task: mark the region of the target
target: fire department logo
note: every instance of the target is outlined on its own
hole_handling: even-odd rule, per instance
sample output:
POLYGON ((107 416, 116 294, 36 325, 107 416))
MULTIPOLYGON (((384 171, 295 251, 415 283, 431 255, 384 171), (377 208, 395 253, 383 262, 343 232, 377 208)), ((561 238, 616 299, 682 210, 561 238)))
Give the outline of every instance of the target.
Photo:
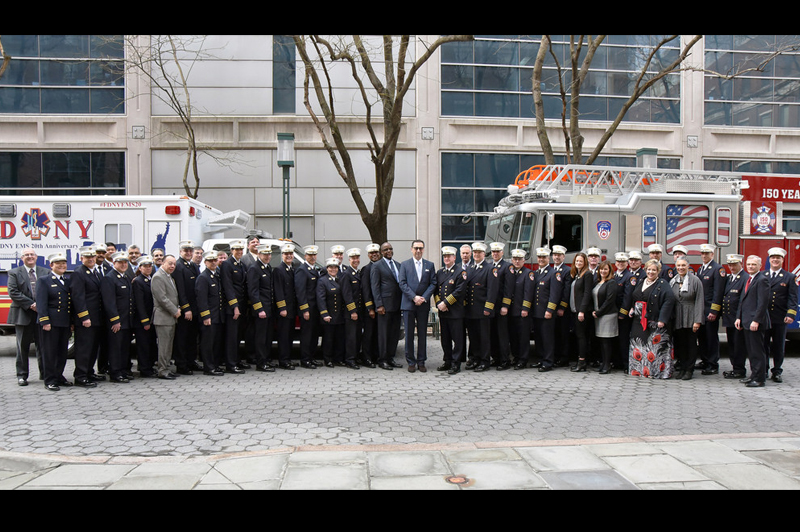
POLYGON ((22 232, 33 240, 38 240, 47 235, 50 229, 50 219, 46 212, 43 211, 38 208, 33 208, 28 212, 27 212, 21 217, 22 223, 22 232))
POLYGON ((597 224, 597 230, 599 237, 603 240, 607 240, 611 233, 612 225, 610 221, 599 221, 597 224))
POLYGON ((771 234, 775 234, 776 217, 775 213, 768 207, 764 204, 753 213, 751 218, 752 224, 752 229, 754 233, 771 234))

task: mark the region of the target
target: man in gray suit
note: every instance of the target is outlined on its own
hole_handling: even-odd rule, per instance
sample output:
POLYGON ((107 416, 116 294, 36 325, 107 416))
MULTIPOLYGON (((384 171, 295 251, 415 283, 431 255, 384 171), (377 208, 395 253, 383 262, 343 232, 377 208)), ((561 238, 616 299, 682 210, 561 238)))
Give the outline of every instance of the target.
POLYGON ((19 386, 26 386, 29 373, 29 352, 31 341, 35 343, 40 379, 44 378, 37 320, 37 310, 35 300, 35 285, 37 279, 49 275, 50 271, 46 268, 36 265, 37 255, 33 249, 27 248, 22 251, 22 265, 8 272, 8 293, 12 301, 9 309, 8 323, 15 325, 16 341, 16 370, 19 386))
POLYGON ((151 284, 154 305, 153 310, 153 323, 155 327, 158 341, 158 359, 157 363, 158 377, 162 379, 173 380, 176 376, 170 369, 170 360, 172 356, 173 343, 176 323, 181 314, 176 284, 171 275, 176 266, 176 258, 171 255, 166 255, 161 266, 153 276, 151 284))

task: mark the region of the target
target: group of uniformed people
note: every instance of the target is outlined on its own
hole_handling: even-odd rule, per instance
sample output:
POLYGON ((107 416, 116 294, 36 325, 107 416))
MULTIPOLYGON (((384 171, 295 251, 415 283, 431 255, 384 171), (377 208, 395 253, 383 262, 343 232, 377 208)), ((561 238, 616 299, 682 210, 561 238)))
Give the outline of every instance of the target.
MULTIPOLYGON (((59 252, 48 257, 52 271, 38 280, 35 298, 45 386, 52 391, 71 383, 63 377, 70 331, 75 330, 75 385, 93 387, 108 374, 112 383, 132 380, 130 343, 135 336, 139 376, 171 379, 201 370, 206 375, 241 373, 255 365, 257 371, 293 370, 297 365, 290 360, 293 330, 299 321, 300 367, 315 369, 320 336, 324 366, 401 368, 394 360, 398 340, 400 303, 381 285, 398 277, 390 243, 367 245, 369 262, 361 268, 361 249, 334 246, 323 267, 317 263, 318 246, 305 246, 303 263, 294 267, 294 244, 283 244, 279 266, 271 267, 272 248, 253 239, 232 241, 226 260, 213 250, 202 255, 204 269, 191 259, 197 247, 190 241, 181 242, 178 258, 159 250, 159 267, 151 257, 121 251, 104 260, 104 245, 81 247, 81 266, 67 277, 67 258, 59 252), (277 364, 273 364, 271 353, 273 334, 277 342, 277 364)), ((439 371, 456 374, 464 367, 475 372, 536 367, 540 373, 571 364, 574 372, 594 366, 606 374, 614 367, 639 375, 629 367, 632 321, 650 322, 674 332, 683 327, 673 323, 673 309, 685 305, 686 247, 674 246, 675 267, 662 266, 663 247, 653 243, 645 268, 641 252, 616 252, 613 263, 603 260, 596 246, 576 256, 572 265, 565 264, 565 247, 536 248, 537 268, 525 266, 526 250, 513 249, 510 262, 504 258, 504 244, 477 242, 469 246, 441 248, 444 266, 436 271, 432 284, 444 356, 439 371), (647 272, 653 264, 659 280, 671 286, 650 309, 658 318, 637 310, 632 296, 637 286, 652 286, 657 280, 647 272)), ((714 246, 701 246, 702 266, 687 273, 698 277, 703 308, 689 324, 700 361, 675 353, 663 377, 690 378, 696 368, 706 375, 719 373, 719 325, 726 327, 733 370, 722 372, 751 386, 764 386, 769 359, 773 360, 772 379, 780 383, 786 330, 797 313, 797 284, 794 275, 783 268, 784 249, 769 250, 770 269, 763 273, 759 257, 748 257, 745 271, 741 255, 727 255, 730 272, 713 260, 714 246), (757 305, 744 297, 751 281, 757 281, 757 305), (748 378, 743 363, 750 356, 751 374, 748 378)), ((410 372, 415 362, 407 353, 410 372)))

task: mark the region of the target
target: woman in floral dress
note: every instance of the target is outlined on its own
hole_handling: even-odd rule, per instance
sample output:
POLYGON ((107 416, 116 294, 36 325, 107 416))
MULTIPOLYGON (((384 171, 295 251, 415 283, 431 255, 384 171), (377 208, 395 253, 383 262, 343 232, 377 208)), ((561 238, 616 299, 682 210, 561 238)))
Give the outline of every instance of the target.
POLYGON ((633 320, 630 339, 629 358, 629 371, 631 375, 665 379, 671 378, 673 369, 673 344, 671 334, 668 329, 675 301, 671 287, 667 281, 659 277, 661 263, 655 260, 650 260, 645 265, 646 277, 636 284, 632 296, 632 303, 629 315, 633 320))

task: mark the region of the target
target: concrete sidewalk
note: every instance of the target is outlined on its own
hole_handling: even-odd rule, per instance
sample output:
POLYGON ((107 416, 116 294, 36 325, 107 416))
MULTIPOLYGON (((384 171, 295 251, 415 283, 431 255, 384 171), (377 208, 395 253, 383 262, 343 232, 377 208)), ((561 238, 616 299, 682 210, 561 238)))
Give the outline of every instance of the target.
POLYGON ((387 446, 333 446, 320 448, 312 446, 200 457, 130 457, 96 456, 76 457, 0 452, 0 490, 58 489, 187 490, 259 489, 276 490, 512 490, 527 489, 560 490, 712 489, 733 490, 800 490, 800 435, 790 433, 703 437, 657 438, 627 438, 602 440, 519 442, 515 443, 387 446))

